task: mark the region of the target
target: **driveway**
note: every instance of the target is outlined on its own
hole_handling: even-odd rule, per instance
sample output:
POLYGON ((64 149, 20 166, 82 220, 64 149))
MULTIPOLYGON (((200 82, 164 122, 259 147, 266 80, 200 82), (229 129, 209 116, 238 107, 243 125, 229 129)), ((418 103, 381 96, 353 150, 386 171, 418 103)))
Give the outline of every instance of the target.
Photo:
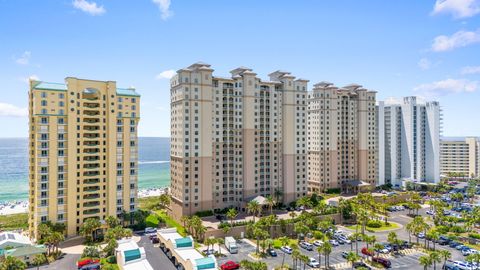
POLYGON ((141 235, 139 240, 137 244, 141 247, 144 247, 146 255, 147 260, 154 269, 171 270, 176 270, 173 264, 168 258, 162 250, 160 249, 158 244, 153 245, 147 236, 141 235))

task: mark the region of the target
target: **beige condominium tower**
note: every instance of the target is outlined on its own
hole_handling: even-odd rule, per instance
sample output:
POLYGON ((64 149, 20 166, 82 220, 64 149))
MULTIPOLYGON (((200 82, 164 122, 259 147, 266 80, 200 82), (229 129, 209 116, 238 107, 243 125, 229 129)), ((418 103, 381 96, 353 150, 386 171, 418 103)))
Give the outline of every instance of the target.
POLYGON ((307 193, 306 173, 306 116, 307 80, 296 79, 289 72, 277 71, 270 74, 270 80, 262 81, 250 68, 240 67, 231 71, 231 77, 227 78, 213 76, 213 70, 208 63, 196 63, 186 68, 178 70, 176 75, 171 80, 171 173, 172 213, 177 220, 183 215, 189 215, 200 211, 233 207, 243 210, 246 202, 259 195, 266 196, 270 195, 279 201, 290 202, 307 193))
POLYGON ((361 86, 354 84, 339 88, 327 82, 322 82, 314 85, 313 92, 309 95, 308 114, 308 183, 309 193, 322 192, 332 189, 339 189, 344 192, 351 193, 359 191, 363 187, 375 186, 377 174, 376 122, 375 109, 376 92, 365 89, 361 86))
POLYGON ((480 176, 480 138, 476 137, 442 137, 440 143, 440 173, 446 176, 452 175, 453 176, 470 177, 472 178, 480 176))
POLYGON ((30 80, 29 103, 29 204, 29 228, 31 237, 36 238, 38 224, 48 221, 66 224, 66 235, 70 237, 78 234, 81 225, 87 218, 96 218, 103 220, 108 216, 120 216, 123 212, 136 211, 138 156, 137 126, 139 121, 139 96, 133 88, 123 89, 117 88, 115 81, 103 81, 87 80, 68 77, 64 83, 50 83, 30 80))

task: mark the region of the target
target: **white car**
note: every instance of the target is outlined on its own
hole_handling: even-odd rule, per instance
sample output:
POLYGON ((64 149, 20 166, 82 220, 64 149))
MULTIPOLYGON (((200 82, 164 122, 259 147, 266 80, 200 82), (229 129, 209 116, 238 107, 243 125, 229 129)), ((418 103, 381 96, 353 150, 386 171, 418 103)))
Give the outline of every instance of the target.
POLYGON ((457 267, 462 270, 474 270, 474 266, 473 268, 469 263, 461 261, 456 261, 455 260, 454 265, 457 267))
POLYGON ((324 243, 324 242, 319 240, 315 240, 313 243, 313 245, 317 246, 318 247, 323 245, 324 243))
POLYGON ((338 246, 339 244, 336 240, 332 239, 328 241, 331 243, 329 244, 332 244, 334 246, 338 246))
POLYGON ((291 254, 293 251, 291 247, 287 246, 282 246, 280 249, 284 252, 288 254, 291 254))
POLYGON ((319 267, 320 265, 320 264, 315 258, 311 257, 309 258, 309 262, 307 263, 310 267, 315 268, 319 267))
POLYGON ((434 215, 434 211, 430 210, 427 210, 426 213, 428 215, 434 215))
POLYGON ((351 244, 351 240, 344 236, 342 236, 338 238, 340 239, 340 240, 347 244, 351 244))

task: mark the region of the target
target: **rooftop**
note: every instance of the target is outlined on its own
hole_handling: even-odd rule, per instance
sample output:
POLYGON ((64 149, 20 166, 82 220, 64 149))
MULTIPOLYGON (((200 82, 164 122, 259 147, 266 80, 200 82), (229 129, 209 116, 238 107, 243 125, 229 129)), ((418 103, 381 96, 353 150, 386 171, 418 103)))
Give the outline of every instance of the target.
MULTIPOLYGON (((38 90, 44 90, 63 91, 67 91, 67 85, 63 83, 56 83, 39 81, 35 81, 33 82, 34 86, 33 89, 38 90)), ((134 88, 118 88, 116 89, 117 95, 126 96, 131 96, 140 97, 140 95, 136 92, 134 88)))

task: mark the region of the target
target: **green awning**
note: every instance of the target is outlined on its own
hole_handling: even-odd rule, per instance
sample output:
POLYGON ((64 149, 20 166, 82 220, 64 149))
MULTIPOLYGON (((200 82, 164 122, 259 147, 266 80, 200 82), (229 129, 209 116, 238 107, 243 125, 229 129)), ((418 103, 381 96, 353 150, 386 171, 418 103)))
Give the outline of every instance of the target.
POLYGON ((141 257, 140 251, 137 247, 137 249, 129 250, 124 251, 125 261, 126 262, 138 259, 142 258, 141 257))
POLYGON ((191 238, 189 237, 185 237, 183 238, 175 239, 175 241, 177 248, 188 247, 193 247, 193 243, 191 238))
POLYGON ((206 258, 197 259, 195 260, 197 267, 198 270, 207 269, 215 269, 215 261, 214 259, 210 257, 206 257, 206 258))

